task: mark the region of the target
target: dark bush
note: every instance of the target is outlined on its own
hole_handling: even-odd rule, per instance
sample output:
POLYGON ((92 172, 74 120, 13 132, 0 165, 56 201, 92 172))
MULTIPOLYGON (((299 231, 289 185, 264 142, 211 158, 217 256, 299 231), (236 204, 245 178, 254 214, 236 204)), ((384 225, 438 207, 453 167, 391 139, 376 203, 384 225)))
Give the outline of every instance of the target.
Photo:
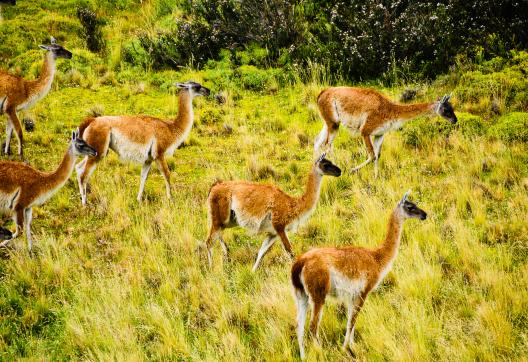
POLYGON ((185 66, 190 63, 196 66, 204 65, 208 59, 218 59, 221 49, 230 49, 235 65, 275 66, 289 64, 303 67, 309 62, 325 64, 331 73, 350 79, 363 79, 384 76, 389 81, 409 77, 432 77, 447 70, 454 63, 456 54, 464 53, 473 58, 489 59, 495 56, 508 56, 508 50, 528 46, 528 2, 509 0, 435 0, 415 1, 353 0, 349 1, 327 0, 286 1, 272 0, 197 0, 182 3, 186 16, 177 22, 176 30, 170 30, 151 36, 143 35, 141 43, 152 57, 156 68, 185 66), (266 50, 266 57, 257 61, 248 60, 245 51, 252 47, 266 50))
POLYGON ((89 9, 85 7, 79 7, 77 10, 77 17, 81 23, 82 27, 81 36, 85 41, 88 49, 93 52, 100 52, 104 50, 106 46, 102 31, 102 27, 106 24, 105 20, 98 17, 96 13, 89 9))

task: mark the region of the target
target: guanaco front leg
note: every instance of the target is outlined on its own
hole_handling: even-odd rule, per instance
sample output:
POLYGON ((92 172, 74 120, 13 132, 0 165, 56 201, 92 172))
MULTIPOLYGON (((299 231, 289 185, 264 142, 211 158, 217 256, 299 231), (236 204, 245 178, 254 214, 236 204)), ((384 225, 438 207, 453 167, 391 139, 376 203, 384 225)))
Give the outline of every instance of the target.
POLYGON ((358 315, 369 292, 365 291, 355 298, 355 300, 349 302, 348 309, 348 314, 347 329, 344 341, 342 348, 344 349, 348 348, 352 351, 354 339, 355 323, 358 315))
POLYGON ((139 191, 137 197, 137 202, 141 202, 145 184, 146 181, 153 161, 148 161, 143 164, 141 172, 140 181, 140 186, 139 191))
POLYGON ((170 172, 167 164, 164 158, 163 157, 159 157, 156 161, 158 166, 164 177, 165 181, 166 189, 166 193, 168 198, 171 199, 170 175, 170 172))
POLYGON ((294 258, 294 254, 292 250, 291 244, 286 233, 284 229, 278 229, 277 232, 285 248, 289 255, 292 259, 294 258))
MULTIPOLYGON (((22 128, 19 120, 16 113, 16 108, 14 107, 9 107, 6 111, 8 118, 9 116, 9 121, 14 129, 16 133, 19 142, 18 149, 18 154, 20 159, 23 160, 23 137, 22 128)), ((7 150, 9 150, 9 144, 6 139, 6 147, 5 149, 7 154, 7 150)))
POLYGON ((383 144, 384 135, 380 135, 382 136, 375 136, 373 141, 374 157, 374 162, 375 176, 377 179, 378 175, 378 161, 380 157, 382 142, 383 144))

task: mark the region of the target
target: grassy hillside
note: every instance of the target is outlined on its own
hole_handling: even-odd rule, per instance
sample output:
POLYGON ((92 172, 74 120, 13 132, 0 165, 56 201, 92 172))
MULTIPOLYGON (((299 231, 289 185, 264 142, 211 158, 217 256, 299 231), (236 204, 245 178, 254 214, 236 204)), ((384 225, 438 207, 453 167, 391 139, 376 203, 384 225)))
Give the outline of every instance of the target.
MULTIPOLYGON (((212 270, 196 250, 206 237, 207 227, 205 201, 210 185, 217 179, 247 179, 276 183, 290 193, 301 194, 312 159, 312 141, 321 126, 314 100, 329 76, 315 65, 304 83, 299 75, 230 64, 228 60, 212 63, 202 71, 183 68, 181 72, 153 72, 121 62, 121 42, 149 21, 153 5, 147 2, 141 14, 117 9, 106 29, 109 45, 106 54, 98 56, 88 52, 76 32, 79 24, 64 2, 43 10, 51 19, 42 25, 27 23, 27 28, 17 27, 29 2, 21 1, 22 8, 6 8, 0 28, 2 38, 26 39, 27 46, 10 55, 6 68, 31 78, 38 74, 42 53, 33 49, 50 30, 75 54, 72 60, 61 60, 53 90, 27 114, 36 120, 36 131, 26 134, 26 156, 31 164, 46 171, 55 168, 67 147, 68 135, 91 109, 110 114, 145 114, 169 118, 177 113, 176 81, 192 79, 226 96, 226 104, 202 98, 195 100, 196 122, 188 142, 169 160, 175 199, 166 200, 162 176, 154 170, 147 181, 145 203, 136 203, 140 166, 121 164, 113 153, 102 162, 94 174, 88 208, 82 208, 74 176, 50 202, 34 210, 35 254, 29 257, 23 237, 16 240, 0 259, 0 359, 168 360, 296 360, 295 311, 289 280, 290 261, 278 243, 265 258, 257 274, 250 271, 262 239, 237 228, 224 234, 231 249, 231 261, 224 261, 216 244, 212 270), (43 33, 27 40, 24 31, 33 34, 40 28, 43 33)), ((311 220, 290 238, 296 254, 322 245, 356 245, 374 247, 384 236, 388 215, 405 190, 412 188, 411 199, 431 215, 426 221, 408 220, 394 268, 380 288, 368 298, 355 330, 357 360, 520 360, 528 354, 528 156, 526 80, 527 53, 517 53, 510 60, 470 63, 461 60, 454 71, 430 84, 410 85, 419 88, 418 100, 429 100, 452 90, 460 122, 456 127, 439 118, 420 118, 386 137, 377 181, 370 166, 353 175, 347 172, 366 157, 362 142, 341 129, 330 159, 346 171, 339 179, 325 179, 319 205, 311 220)), ((308 344, 308 360, 349 360, 351 356, 340 351, 346 323, 346 308, 332 300, 326 307, 321 327, 322 345, 308 344)), ((373 84, 395 99, 407 85, 387 88, 373 84)))

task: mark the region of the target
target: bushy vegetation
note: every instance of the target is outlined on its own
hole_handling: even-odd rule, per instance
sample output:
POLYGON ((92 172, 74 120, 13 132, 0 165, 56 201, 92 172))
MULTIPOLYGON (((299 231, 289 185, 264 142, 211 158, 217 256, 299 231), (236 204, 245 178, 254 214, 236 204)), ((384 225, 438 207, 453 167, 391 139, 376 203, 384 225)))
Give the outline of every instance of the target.
MULTIPOLYGON (((321 125, 315 102, 318 92, 330 84, 346 84, 356 70, 347 71, 342 62, 364 65, 333 47, 340 42, 353 40, 353 35, 335 31, 357 17, 373 44, 385 44, 390 29, 398 40, 402 29, 421 29, 416 39, 388 45, 395 53, 379 54, 379 71, 365 66, 365 76, 386 75, 367 84, 398 100, 405 89, 414 89, 415 102, 429 101, 452 91, 459 122, 455 125, 437 117, 423 117, 386 136, 380 164, 380 179, 373 179, 372 167, 351 175, 347 171, 365 159, 363 141, 340 129, 331 159, 345 171, 341 177, 324 181, 320 203, 310 221, 290 238, 297 254, 316 246, 339 245, 375 246, 383 239, 389 211, 407 188, 412 188, 411 198, 430 214, 426 222, 408 221, 394 268, 378 291, 371 295, 357 321, 355 354, 358 360, 443 360, 520 360, 528 354, 528 233, 526 219, 528 212, 527 82, 528 52, 506 50, 526 39, 517 27, 524 13, 499 11, 498 19, 511 21, 515 42, 498 30, 509 24, 490 21, 486 29, 496 29, 497 37, 476 39, 482 19, 464 35, 469 51, 461 55, 446 43, 459 40, 441 25, 451 8, 474 5, 482 18, 497 5, 512 6, 513 2, 438 2, 413 2, 371 3, 358 15, 337 2, 246 2, 247 10, 237 8, 239 2, 161 0, 78 1, 62 0, 38 2, 19 0, 16 7, 5 7, 0 28, 0 63, 11 72, 30 78, 38 76, 43 56, 37 45, 48 42, 50 34, 74 54, 71 60, 60 59, 52 92, 27 113, 35 120, 35 131, 26 135, 26 157, 31 165, 49 171, 60 162, 70 133, 87 113, 144 114, 168 118, 177 114, 176 81, 195 80, 212 89, 212 97, 195 100, 196 123, 187 142, 169 161, 175 198, 166 201, 162 177, 155 171, 148 177, 143 205, 135 201, 141 166, 121 164, 112 152, 94 173, 89 206, 82 209, 74 176, 51 201, 34 210, 35 256, 28 256, 23 239, 17 239, 11 248, 0 252, 0 359, 103 360, 297 360, 294 305, 288 275, 290 263, 281 247, 275 245, 256 274, 250 272, 261 239, 234 228, 224 234, 231 249, 230 260, 224 260, 217 244, 211 270, 196 250, 207 234, 205 200, 210 186, 216 179, 244 179, 276 183, 289 192, 300 195, 312 160, 312 142, 321 125), (283 17, 260 20, 254 13, 251 21, 262 22, 234 42, 201 49, 207 56, 192 55, 192 42, 211 41, 207 32, 218 31, 218 37, 237 36, 236 29, 222 34, 223 27, 248 26, 251 6, 263 9, 263 17, 276 11, 283 17), (108 23, 100 28, 106 43, 105 52, 91 53, 76 12, 80 6, 91 9, 108 23), (410 51, 437 28, 447 48, 437 48, 446 63, 436 64, 428 56, 435 42, 425 43, 416 60, 403 61, 398 46, 410 51), (185 38, 186 44, 171 36, 185 31, 184 24, 204 28, 197 39, 185 38), (429 75, 447 70, 451 70, 432 81, 406 82, 408 72, 429 75), (263 25, 285 24, 291 28, 265 33, 263 25), (298 46, 290 49, 283 33, 299 37, 298 46), (427 30, 429 10, 441 18, 427 30), (375 39, 376 21, 382 21, 384 31, 375 39), (343 13, 324 15, 330 5, 343 13), (215 16, 225 16, 214 31, 215 16), (240 26, 227 20, 239 18, 240 26), (164 36, 167 44, 157 44, 164 36)), ((340 348, 346 325, 346 309, 330 300, 322 320, 322 346, 308 343, 309 360, 351 360, 340 348)), ((471 9, 454 18, 468 25, 471 9)), ((12 222, 2 218, 2 226, 13 228, 12 222)), ((351 10, 360 8, 360 2, 352 2, 351 10)))

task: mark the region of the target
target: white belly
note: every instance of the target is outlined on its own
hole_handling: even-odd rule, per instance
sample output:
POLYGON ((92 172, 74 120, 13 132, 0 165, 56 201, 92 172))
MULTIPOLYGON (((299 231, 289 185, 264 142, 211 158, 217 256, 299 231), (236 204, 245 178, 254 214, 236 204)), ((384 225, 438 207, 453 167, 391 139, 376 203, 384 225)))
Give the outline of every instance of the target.
POLYGON ((135 162, 143 164, 148 160, 153 158, 152 155, 154 155, 156 151, 155 138, 146 144, 141 144, 132 142, 127 138, 121 134, 117 130, 113 129, 111 133, 110 145, 109 146, 112 150, 118 154, 121 160, 135 162))
POLYGON ((373 131, 372 135, 376 136, 380 136, 390 131, 396 130, 401 128, 403 124, 403 121, 399 120, 392 120, 394 121, 389 121, 385 123, 373 131))
POLYGON ((356 134, 360 132, 364 125, 367 119, 367 113, 362 113, 358 115, 350 115, 345 113, 340 116, 340 123, 348 129, 351 133, 356 134))
POLYGON ((364 289, 366 285, 366 278, 362 277, 358 279, 352 280, 348 278, 335 269, 331 269, 330 273, 331 279, 331 293, 336 296, 344 298, 354 298, 358 296, 364 289))
POLYGON ((231 208, 235 214, 238 225, 244 228, 249 232, 254 234, 263 233, 274 232, 271 220, 271 212, 264 213, 263 215, 252 215, 246 212, 240 205, 237 199, 234 197, 232 201, 231 208))

